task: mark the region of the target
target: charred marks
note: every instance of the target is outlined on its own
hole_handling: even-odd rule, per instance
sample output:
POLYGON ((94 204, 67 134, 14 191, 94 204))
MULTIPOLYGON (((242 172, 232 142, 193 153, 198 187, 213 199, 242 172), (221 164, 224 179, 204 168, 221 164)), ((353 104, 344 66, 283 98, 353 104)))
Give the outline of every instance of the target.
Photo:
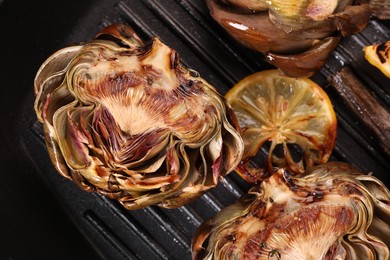
POLYGON ((120 47, 125 48, 129 48, 128 44, 122 40, 112 35, 108 34, 103 34, 99 36, 95 39, 109 41, 114 42, 120 47))
POLYGON ((295 192, 296 191, 298 190, 298 185, 297 187, 295 183, 294 182, 292 177, 291 179, 291 175, 288 171, 284 170, 286 171, 283 171, 283 178, 285 182, 290 189, 295 192))
POLYGON ((140 61, 147 57, 152 50, 154 41, 150 41, 145 44, 140 46, 135 50, 134 55, 136 55, 140 61))
POLYGON ((307 204, 323 200, 325 196, 324 192, 318 188, 310 189, 309 187, 299 186, 295 184, 293 177, 292 179, 291 174, 284 170, 283 174, 283 178, 289 189, 299 196, 305 198, 307 198, 303 201, 307 204))
POLYGON ((170 63, 171 69, 175 69, 174 70, 180 65, 180 60, 179 56, 176 51, 175 52, 172 48, 171 50, 170 57, 170 63))
POLYGON ((124 72, 124 73, 106 78, 102 83, 97 85, 96 88, 96 94, 106 96, 116 95, 125 93, 129 88, 132 88, 137 86, 141 84, 141 83, 145 81, 135 73, 133 72, 124 72))
POLYGON ((386 63, 387 59, 388 55, 389 57, 390 46, 390 42, 385 42, 377 46, 376 51, 376 53, 381 63, 386 63))

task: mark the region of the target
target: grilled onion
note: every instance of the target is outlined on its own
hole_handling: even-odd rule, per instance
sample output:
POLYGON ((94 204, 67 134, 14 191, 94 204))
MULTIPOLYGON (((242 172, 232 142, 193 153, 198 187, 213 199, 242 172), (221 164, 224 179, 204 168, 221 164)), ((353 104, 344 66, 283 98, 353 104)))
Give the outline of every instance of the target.
POLYGON ((365 28, 372 15, 368 4, 352 5, 352 1, 348 0, 260 0, 255 2, 251 0, 206 0, 212 16, 231 36, 245 47, 262 53, 267 57, 267 61, 279 68, 285 75, 293 77, 307 77, 311 76, 324 65, 328 57, 337 45, 341 37, 357 33, 365 28), (266 10, 263 5, 269 5, 266 10))
POLYGON ((384 19, 382 20, 390 19, 390 2, 387 0, 356 0, 357 3, 368 3, 370 8, 373 13, 373 15, 379 19, 384 19))
POLYGON ((387 0, 369 0, 369 5, 375 16, 379 18, 380 19, 390 19, 390 2, 387 0))
POLYGON ((390 237, 390 192, 379 180, 372 176, 363 174, 348 164, 339 162, 333 162, 313 167, 303 178, 293 177, 283 169, 279 169, 274 175, 262 182, 260 186, 254 186, 242 200, 224 209, 217 215, 202 224, 195 233, 192 246, 193 259, 374 259, 389 259, 390 237))
POLYGON ((72 180, 86 191, 95 191, 114 199, 118 199, 127 209, 136 209, 155 204, 168 208, 177 207, 189 202, 217 184, 219 178, 233 170, 240 160, 243 150, 243 144, 241 138, 227 116, 226 109, 223 99, 216 90, 196 73, 181 64, 177 52, 165 45, 156 37, 150 43, 144 44, 131 28, 124 25, 113 25, 104 29, 91 42, 62 49, 55 53, 45 61, 37 73, 35 81, 35 92, 36 98, 34 107, 39 121, 43 123, 43 129, 50 157, 55 167, 61 175, 72 180))

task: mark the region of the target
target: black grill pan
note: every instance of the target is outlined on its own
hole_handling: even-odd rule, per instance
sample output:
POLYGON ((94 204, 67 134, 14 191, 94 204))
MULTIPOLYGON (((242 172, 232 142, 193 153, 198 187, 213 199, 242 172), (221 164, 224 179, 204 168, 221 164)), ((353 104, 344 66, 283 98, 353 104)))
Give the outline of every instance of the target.
MULTIPOLYGON (((92 39, 96 33, 111 23, 124 23, 129 25, 146 41, 155 36, 177 51, 185 65, 196 70, 223 94, 242 78, 257 71, 272 68, 260 55, 237 44, 211 18, 203 0, 142 0, 52 1, 48 3, 37 1, 0 0, 1 56, 1 96, 0 201, 0 259, 191 259, 190 245, 193 233, 202 222, 236 200, 250 188, 234 173, 227 176, 217 187, 194 202, 181 208, 169 210, 152 206, 141 210, 128 211, 116 202, 95 193, 86 193, 59 175, 50 162, 43 140, 41 126, 37 121, 33 109, 33 82, 35 74, 42 62, 55 51, 63 47, 92 39)), ((362 49, 366 45, 390 39, 389 23, 373 19, 362 33, 344 39, 334 52, 324 68, 313 77, 328 93, 334 105, 339 122, 337 142, 331 160, 344 161, 351 163, 365 172, 373 174, 390 186, 390 163, 377 144, 364 128, 327 84, 326 78, 344 66, 350 67, 385 107, 390 110, 390 80, 366 62, 362 49)))

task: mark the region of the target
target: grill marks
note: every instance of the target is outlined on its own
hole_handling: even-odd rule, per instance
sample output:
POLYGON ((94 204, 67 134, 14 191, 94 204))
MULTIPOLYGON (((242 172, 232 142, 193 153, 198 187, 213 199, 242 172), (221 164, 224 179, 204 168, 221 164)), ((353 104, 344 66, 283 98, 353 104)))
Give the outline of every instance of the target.
POLYGON ((132 88, 141 84, 144 80, 137 75, 136 73, 132 72, 126 72, 120 75, 116 75, 115 77, 110 77, 97 86, 96 92, 99 93, 104 96, 114 95, 118 95, 126 92, 128 88, 132 88))

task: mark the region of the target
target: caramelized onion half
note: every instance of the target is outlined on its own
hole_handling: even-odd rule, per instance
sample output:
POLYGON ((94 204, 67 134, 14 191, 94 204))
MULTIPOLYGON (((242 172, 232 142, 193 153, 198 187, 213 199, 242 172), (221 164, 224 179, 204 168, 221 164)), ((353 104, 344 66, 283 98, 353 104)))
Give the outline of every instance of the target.
POLYGON ((297 77, 310 77, 325 63, 330 54, 336 47, 340 37, 358 33, 366 27, 371 17, 371 11, 367 4, 355 5, 349 0, 272 0, 268 1, 238 0, 206 0, 212 18, 227 31, 234 39, 247 48, 266 54, 268 61, 278 67, 286 76, 297 77), (328 39, 332 39, 331 44, 328 39))

